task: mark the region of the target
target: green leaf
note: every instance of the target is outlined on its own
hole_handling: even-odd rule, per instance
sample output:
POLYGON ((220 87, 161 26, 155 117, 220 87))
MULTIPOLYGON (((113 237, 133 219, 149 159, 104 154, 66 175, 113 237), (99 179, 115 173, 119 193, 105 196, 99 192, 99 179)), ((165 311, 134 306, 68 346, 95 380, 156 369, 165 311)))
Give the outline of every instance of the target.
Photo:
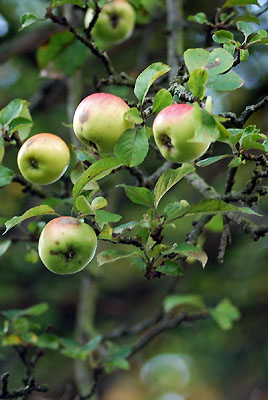
POLYGON ((239 157, 234 157, 228 165, 231 168, 235 168, 239 167, 242 163, 242 159, 239 155, 239 157))
POLYGON ((96 335, 91 339, 83 346, 87 351, 91 352, 95 351, 98 346, 101 342, 102 340, 102 336, 100 335, 96 335))
POLYGON ((41 303, 37 304, 24 310, 22 310, 22 314, 20 315, 33 316, 39 316, 45 313, 48 309, 48 304, 46 303, 41 303))
POLYGON ((187 212, 187 215, 196 214, 196 213, 209 214, 219 213, 226 212, 238 212, 245 213, 247 214, 261 216, 253 210, 247 207, 238 207, 219 199, 205 199, 195 205, 191 206, 187 212))
POLYGON ((11 134, 15 131, 23 127, 27 126, 30 128, 31 128, 33 124, 32 120, 25 118, 21 117, 17 117, 12 120, 9 125, 9 134, 11 134))
POLYGON ((72 76, 76 70, 84 65, 87 55, 86 48, 84 44, 76 40, 72 43, 64 48, 62 50, 54 60, 54 64, 53 65, 55 69, 61 71, 68 76, 72 76))
POLYGON ((86 7, 87 1, 88 0, 52 0, 52 7, 56 7, 61 6, 67 4, 71 4, 76 5, 82 7, 86 7))
POLYGON ((237 29, 243 33, 245 37, 246 40, 247 38, 250 34, 254 32, 254 26, 253 28, 252 23, 242 21, 238 21, 237 24, 237 29))
POLYGON ((22 16, 21 21, 22 24, 19 30, 20 31, 36 22, 39 20, 40 20, 37 16, 31 13, 26 13, 22 16))
POLYGON ((115 358, 111 360, 104 361, 104 366, 105 372, 109 374, 118 369, 127 370, 129 370, 130 366, 129 362, 126 359, 122 358, 115 358))
POLYGON ((89 151, 85 149, 80 149, 74 153, 76 153, 76 155, 77 159, 81 161, 89 161, 91 164, 95 162, 96 160, 95 156, 89 151))
POLYGON ((125 119, 135 124, 141 124, 143 122, 143 118, 142 120, 139 110, 135 107, 131 107, 124 115, 124 119, 125 119))
POLYGON ((28 332, 33 329, 40 329, 40 325, 29 320, 29 319, 22 317, 19 318, 13 322, 12 327, 13 332, 14 332, 17 334, 24 334, 28 332))
POLYGON ((184 275, 184 271, 182 267, 179 264, 168 260, 163 264, 165 265, 161 265, 156 268, 156 271, 160 272, 165 275, 172 276, 182 276, 184 275))
POLYGON ((228 133, 229 131, 231 135, 228 139, 232 144, 234 146, 238 143, 241 137, 242 137, 243 131, 242 129, 228 129, 228 133))
POLYGON ((252 4, 260 6, 260 3, 259 5, 258 0, 227 0, 222 7, 227 8, 227 7, 244 6, 250 5, 252 4))
POLYGON ((209 88, 220 91, 230 91, 235 90, 243 86, 244 82, 242 78, 236 73, 234 71, 230 71, 225 74, 218 75, 212 76, 209 79, 207 86, 209 88))
POLYGON ((141 103, 143 103, 147 93, 148 93, 150 87, 154 82, 157 79, 168 72, 171 68, 169 66, 160 62, 157 62, 152 64, 145 69, 138 77, 135 84, 134 92, 136 96, 141 103))
POLYGON ((0 244, 0 257, 4 255, 10 246, 12 242, 9 240, 3 240, 5 241, 1 241, 0 244))
POLYGON ((253 149, 264 150, 263 144, 258 142, 260 141, 258 140, 265 140, 266 138, 267 137, 263 134, 259 134, 255 133, 257 134, 253 134, 246 137, 242 137, 241 141, 240 139, 242 149, 244 150, 253 149))
POLYGON ((260 22, 259 20, 255 15, 251 14, 244 14, 246 15, 241 15, 233 19, 232 19, 230 23, 233 24, 239 21, 251 22, 253 23, 260 24, 260 22))
POLYGON ((196 165, 200 167, 205 167, 214 163, 218 161, 228 157, 232 157, 232 155, 230 154, 224 154, 226 155, 222 155, 210 157, 197 162, 196 165))
POLYGON ((102 197, 103 196, 99 196, 95 198, 94 198, 91 204, 91 206, 93 209, 94 210, 98 210, 103 208, 107 206, 108 204, 106 198, 102 197))
POLYGON ((249 56, 249 52, 248 49, 241 49, 239 50, 240 54, 240 61, 242 62, 246 62, 249 56))
POLYGON ((136 257, 132 260, 131 265, 138 267, 144 274, 145 270, 146 264, 145 260, 141 257, 136 257))
POLYGON ((114 148, 114 152, 116 156, 121 162, 127 166, 132 167, 141 164, 144 160, 148 152, 149 146, 148 139, 144 133, 144 130, 140 129, 131 129, 126 131, 121 135, 114 148))
POLYGON ((213 232, 218 233, 222 232, 224 228, 223 219, 223 218, 222 214, 218 214, 214 216, 211 219, 205 226, 206 229, 213 232))
POLYGON ((127 346, 121 346, 121 347, 116 344, 111 342, 107 342, 108 351, 108 355, 107 356, 102 362, 104 366, 105 372, 110 373, 115 370, 119 368, 122 369, 129 369, 129 364, 127 360, 126 359, 130 354, 132 350, 131 346, 125 345, 127 346))
POLYGON ((62 354, 68 357, 84 361, 97 347, 101 341, 102 340, 102 336, 101 335, 97 335, 84 345, 82 345, 79 343, 71 339, 61 338, 60 339, 60 344, 64 347, 61 351, 62 354))
POLYGON ((164 215, 167 217, 177 218, 185 214, 185 213, 190 206, 188 202, 185 200, 181 200, 180 202, 176 202, 178 201, 168 204, 164 209, 164 215))
POLYGON ((196 48, 198 49, 189 49, 184 52, 184 58, 186 66, 190 74, 196 69, 203 69, 206 65, 209 57, 209 53, 208 51, 201 48, 196 48))
POLYGON ((96 222, 100 227, 102 230, 106 223, 117 222, 123 217, 118 214, 116 214, 106 211, 102 210, 98 210, 95 212, 95 216, 96 222))
POLYGON ((173 100, 171 93, 167 90, 168 89, 162 88, 157 93, 154 98, 153 105, 153 112, 156 113, 160 112, 163 109, 168 106, 172 104, 172 100, 173 100))
POLYGON ((169 190, 177 183, 187 174, 194 171, 195 169, 193 165, 186 163, 176 169, 169 169, 167 170, 161 175, 156 183, 154 193, 155 202, 155 206, 157 209, 159 203, 162 198, 167 192, 169 190))
POLYGON ((110 250, 106 250, 98 254, 97 259, 99 266, 100 266, 107 263, 116 261, 120 259, 127 258, 132 257, 130 256, 136 255, 136 252, 134 252, 130 253, 126 251, 109 249, 110 250))
POLYGON ((153 194, 149 189, 142 187, 129 186, 124 184, 122 184, 117 186, 122 187, 123 187, 128 198, 134 203, 143 205, 149 207, 154 207, 154 198, 153 194))
POLYGON ((173 294, 166 297, 163 302, 164 310, 166 313, 170 312, 173 308, 180 306, 180 307, 185 306, 192 306, 195 308, 201 309, 201 310, 205 309, 205 305, 201 296, 192 294, 173 294))
POLYGON ((196 246, 193 245, 188 243, 180 243, 179 245, 175 244, 173 247, 168 250, 162 252, 163 255, 167 255, 172 253, 176 253, 184 255, 184 256, 193 258, 197 260, 202 264, 203 268, 204 268, 207 262, 208 258, 205 252, 196 246))
POLYGON ((5 186, 11 183, 12 179, 14 175, 14 171, 1 165, 0 166, 0 187, 5 186))
POLYGON ((134 227, 138 225, 138 222, 136 221, 130 221, 130 222, 120 225, 114 228, 114 233, 116 234, 120 234, 125 231, 131 231, 134 227))
POLYGON ((213 116, 204 109, 199 107, 198 103, 194 103, 194 118, 195 134, 193 138, 188 142, 199 142, 203 143, 214 142, 218 139, 219 135, 219 130, 216 122, 213 116))
POLYGON ((193 15, 188 16, 188 20, 191 21, 193 21, 200 24, 204 24, 208 23, 208 21, 205 13, 201 12, 200 12, 193 15))
POLYGON ((251 38, 249 42, 250 44, 259 43, 264 43, 264 44, 268 43, 268 34, 266 30, 259 30, 256 35, 255 35, 251 38))
POLYGON ((259 133, 260 131, 261 130, 257 129, 255 125, 250 125, 245 128, 239 142, 243 150, 253 149, 264 150, 265 150, 263 143, 258 142, 261 141, 266 140, 266 135, 259 133))
POLYGON ((226 71, 230 68, 232 67, 234 61, 233 57, 229 52, 222 48, 217 48, 213 50, 213 51, 209 53, 209 56, 207 62, 206 67, 209 71, 209 76, 211 77, 215 75, 221 74, 226 71))
POLYGON ((110 174, 111 171, 118 168, 123 164, 115 158, 110 157, 108 158, 103 158, 97 161, 93 164, 85 171, 82 174, 74 186, 73 191, 73 197, 76 198, 81 192, 88 183, 92 181, 97 181, 110 174))
POLYGON ((195 69, 191 74, 188 82, 188 86, 193 95, 197 98, 201 100, 204 98, 205 94, 206 84, 209 78, 208 70, 206 69, 195 69))
POLYGON ((19 318, 25 316, 37 316, 41 315, 47 311, 49 306, 45 303, 40 303, 26 309, 18 310, 6 310, 1 312, 1 314, 11 321, 13 322, 19 318))
POLYGON ((214 33, 212 37, 215 42, 218 43, 222 44, 225 43, 229 43, 229 42, 234 40, 234 37, 232 33, 228 31, 224 30, 219 30, 214 33))
POLYGON ((75 70, 83 65, 86 57, 86 49, 83 43, 75 40, 75 36, 69 31, 65 31, 63 32, 59 32, 52 35, 49 40, 48 43, 39 48, 37 55, 37 59, 40 70, 48 66, 60 71, 67 75, 72 75, 75 71, 75 70), (50 64, 53 60, 53 65, 50 64))
POLYGON ((48 349, 53 350, 58 350, 59 346, 59 339, 56 335, 52 334, 43 333, 38 337, 36 345, 40 348, 48 349))
POLYGON ((86 196, 78 196, 75 202, 75 206, 77 210, 83 214, 93 215, 95 214, 93 209, 85 197, 86 196))
POLYGON ((235 306, 232 303, 229 299, 225 298, 213 309, 209 311, 212 317, 219 326, 224 330, 228 330, 232 328, 233 324, 233 322, 239 320, 241 316, 239 309, 235 306))
POLYGON ((64 338, 60 338, 60 343, 63 347, 64 348, 60 351, 64 356, 69 357, 75 359, 84 361, 91 352, 84 348, 84 346, 80 344, 73 340, 64 338))
POLYGON ((46 205, 41 205, 32 208, 28 210, 21 216, 15 216, 11 219, 9 220, 5 223, 6 227, 4 234, 7 232, 16 225, 31 217, 40 216, 48 214, 56 214, 56 212, 50 207, 46 205))
POLYGON ((37 53, 37 59, 40 69, 44 68, 60 54, 60 52, 64 51, 68 45, 70 45, 75 39, 74 35, 70 32, 68 31, 64 31, 62 32, 58 32, 52 35, 47 43, 41 47, 39 49, 37 53))
POLYGON ((24 105, 30 104, 26 101, 21 99, 14 99, 3 109, 1 110, 0 117, 0 121, 4 126, 8 125, 11 121, 19 116, 22 110, 24 105))
POLYGON ((233 56, 234 56, 234 54, 236 49, 236 45, 230 42, 226 43, 224 43, 223 46, 224 49, 233 56))
POLYGON ((39 260, 39 256, 37 251, 35 251, 37 250, 33 248, 31 249, 30 250, 30 251, 26 253, 25 258, 26 261, 33 264, 37 263, 39 260))

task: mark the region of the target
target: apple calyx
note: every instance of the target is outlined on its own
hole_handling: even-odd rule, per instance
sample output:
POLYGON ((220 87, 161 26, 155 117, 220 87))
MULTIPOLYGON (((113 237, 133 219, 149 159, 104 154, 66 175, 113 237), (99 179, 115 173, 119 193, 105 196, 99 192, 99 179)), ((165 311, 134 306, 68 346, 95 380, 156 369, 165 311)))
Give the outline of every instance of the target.
POLYGON ((156 117, 153 124, 153 133, 158 148, 165 159, 178 163, 191 162, 195 160, 205 153, 212 141, 202 142, 194 142, 191 140, 195 137, 196 131, 194 120, 194 107, 191 105, 182 103, 180 104, 174 104, 167 107, 160 111, 156 117))

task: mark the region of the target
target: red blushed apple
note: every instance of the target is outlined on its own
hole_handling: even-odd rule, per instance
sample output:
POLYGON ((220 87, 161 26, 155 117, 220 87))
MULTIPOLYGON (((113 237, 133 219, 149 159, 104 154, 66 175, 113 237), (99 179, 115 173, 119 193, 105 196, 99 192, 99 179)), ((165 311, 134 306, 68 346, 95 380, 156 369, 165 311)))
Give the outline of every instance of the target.
POLYGON ((65 142, 59 137, 50 133, 40 133, 29 138, 22 146, 19 151, 17 159, 19 169, 24 178, 30 182, 40 184, 49 184, 54 182, 60 178, 64 173, 69 165, 70 155, 69 149, 65 142))
POLYGON ((156 143, 160 151, 164 158, 173 162, 181 163, 194 161, 206 152, 211 142, 204 143, 202 142, 191 142, 195 135, 195 131, 194 118, 193 114, 194 110, 193 106, 186 104, 175 104, 167 107, 160 111, 153 123, 153 132, 156 143))
POLYGON ((59 274, 72 274, 80 271, 93 259, 97 245, 97 239, 94 230, 87 224, 72 217, 59 217, 50 221, 44 228, 40 235, 38 247, 39 256, 46 267, 52 272, 59 274))
POLYGON ((96 147, 100 153, 112 153, 115 144, 124 131, 133 127, 133 124, 123 118, 125 114, 129 109, 129 107, 120 97, 106 93, 95 93, 85 98, 78 106, 75 112, 73 120, 73 128, 76 135, 81 142, 87 145, 96 147))

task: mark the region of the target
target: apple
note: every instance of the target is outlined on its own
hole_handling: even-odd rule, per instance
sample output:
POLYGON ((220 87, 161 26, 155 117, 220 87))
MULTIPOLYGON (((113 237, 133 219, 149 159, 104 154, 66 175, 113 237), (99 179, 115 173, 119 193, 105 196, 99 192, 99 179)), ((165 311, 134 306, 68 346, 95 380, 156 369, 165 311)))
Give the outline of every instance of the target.
POLYGON ((76 135, 81 142, 87 145, 95 147, 100 153, 112 153, 115 144, 124 131, 133 127, 134 124, 124 119, 124 114, 129 110, 129 106, 119 97, 108 93, 95 93, 85 98, 78 106, 75 112, 73 120, 73 128, 76 135))
POLYGON ((39 256, 46 267, 52 272, 58 274, 72 274, 80 271, 93 259, 97 245, 97 239, 94 230, 87 224, 75 218, 67 216, 56 218, 47 223, 40 235, 38 247, 39 256))
POLYGON ((189 142, 195 136, 194 116, 193 115, 194 107, 188 104, 175 104, 167 107, 160 111, 153 123, 153 133, 158 148, 165 159, 178 163, 190 162, 195 160, 205 153, 211 142, 202 143, 204 142, 189 142))
MULTIPOLYGON (((127 1, 123 0, 115 0, 111 2, 106 4, 102 8, 94 27, 92 31, 93 36, 107 43, 117 43, 127 39, 132 33, 134 28, 135 20, 135 12, 133 8, 127 1)), ((85 27, 88 27, 92 19, 94 14, 93 10, 90 7, 85 14, 85 27)))
POLYGON ((23 144, 18 153, 17 161, 19 170, 25 179, 30 182, 44 185, 52 183, 59 179, 64 173, 69 165, 70 157, 69 149, 64 141, 59 137, 50 133, 41 133, 31 137, 23 144))

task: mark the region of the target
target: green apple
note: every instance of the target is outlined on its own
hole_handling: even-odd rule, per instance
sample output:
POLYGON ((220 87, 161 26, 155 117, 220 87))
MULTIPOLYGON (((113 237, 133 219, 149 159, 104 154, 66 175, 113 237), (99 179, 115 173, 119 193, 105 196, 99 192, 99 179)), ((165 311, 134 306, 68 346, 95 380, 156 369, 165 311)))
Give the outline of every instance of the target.
MULTIPOLYGON (((102 8, 94 27, 92 31, 94 37, 102 40, 107 43, 117 43, 127 39, 132 33, 134 28, 135 20, 135 12, 133 8, 127 1, 123 0, 115 0, 111 2, 106 4, 102 8)), ((85 27, 88 27, 94 15, 93 10, 89 8, 85 15, 85 27)))
POLYGON ((66 216, 56 218, 47 223, 42 231, 39 239, 38 250, 40 258, 46 267, 52 272, 59 274, 72 274, 80 271, 93 259, 97 245, 97 240, 95 232, 88 224, 81 222, 75 218, 66 216))
POLYGON ((76 135, 81 142, 87 145, 95 147, 101 153, 112 153, 115 144, 124 131, 133 127, 133 123, 127 121, 124 117, 125 113, 129 110, 129 106, 119 97, 108 93, 95 93, 85 98, 78 106, 75 112, 73 120, 73 128, 76 135))
POLYGON ((70 157, 69 149, 65 142, 59 137, 50 133, 41 133, 31 137, 23 144, 18 153, 17 161, 20 172, 27 181, 39 184, 49 184, 54 182, 60 178, 64 173, 69 165, 70 157))
POLYGON ((160 111, 153 123, 153 132, 156 143, 161 153, 165 159, 178 163, 190 162, 195 160, 205 153, 211 142, 204 143, 198 142, 191 142, 195 135, 195 129, 193 112, 194 110, 193 106, 186 104, 175 104, 167 107, 160 111))

